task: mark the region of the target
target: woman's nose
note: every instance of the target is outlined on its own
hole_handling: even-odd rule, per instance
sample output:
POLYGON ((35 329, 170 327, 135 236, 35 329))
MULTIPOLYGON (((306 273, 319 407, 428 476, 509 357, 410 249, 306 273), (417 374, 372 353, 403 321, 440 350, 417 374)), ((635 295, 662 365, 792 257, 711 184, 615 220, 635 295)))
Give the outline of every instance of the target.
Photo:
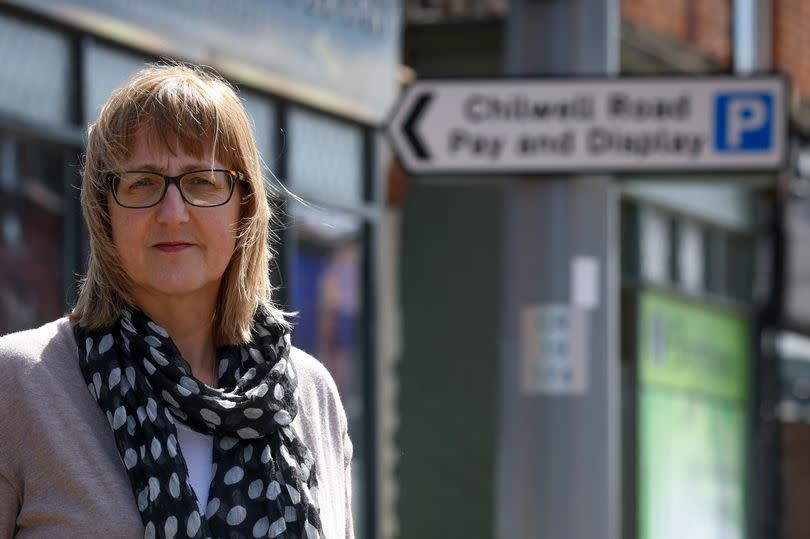
POLYGON ((166 224, 181 223, 187 221, 189 217, 188 208, 180 193, 179 189, 174 185, 169 185, 163 200, 158 204, 157 221, 166 224))

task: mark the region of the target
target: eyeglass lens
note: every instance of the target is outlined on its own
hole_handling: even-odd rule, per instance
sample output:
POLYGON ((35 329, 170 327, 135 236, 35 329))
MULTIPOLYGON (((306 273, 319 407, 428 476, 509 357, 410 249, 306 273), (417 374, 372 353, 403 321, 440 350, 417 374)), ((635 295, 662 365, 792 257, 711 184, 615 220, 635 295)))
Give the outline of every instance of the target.
MULTIPOLYGON (((198 206, 214 206, 224 204, 230 197, 231 193, 232 175, 228 171, 220 170, 206 170, 187 173, 179 177, 179 187, 184 199, 190 204, 198 206)), ((166 180, 162 174, 146 172, 124 172, 119 174, 115 187, 115 197, 121 205, 131 207, 148 207, 158 203, 166 190, 166 180)))

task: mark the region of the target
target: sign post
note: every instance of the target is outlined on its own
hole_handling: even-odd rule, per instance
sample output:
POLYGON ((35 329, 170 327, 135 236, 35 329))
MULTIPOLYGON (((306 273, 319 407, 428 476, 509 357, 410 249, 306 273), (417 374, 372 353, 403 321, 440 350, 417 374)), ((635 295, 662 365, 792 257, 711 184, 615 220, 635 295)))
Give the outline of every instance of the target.
POLYGON ((402 97, 389 125, 391 139, 406 168, 413 173, 518 173, 731 170, 759 171, 779 169, 785 161, 785 123, 786 91, 784 79, 778 76, 742 77, 558 79, 424 80, 412 84, 402 97))

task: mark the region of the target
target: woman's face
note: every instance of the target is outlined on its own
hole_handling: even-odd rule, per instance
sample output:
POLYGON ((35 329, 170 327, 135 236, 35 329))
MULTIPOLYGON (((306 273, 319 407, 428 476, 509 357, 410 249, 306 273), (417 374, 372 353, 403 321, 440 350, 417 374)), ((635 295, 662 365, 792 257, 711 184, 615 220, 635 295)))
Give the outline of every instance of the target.
MULTIPOLYGON (((176 186, 170 184, 163 200, 154 207, 135 209, 121 207, 110 194, 108 200, 113 241, 121 264, 134 284, 133 294, 136 300, 151 299, 164 300, 173 297, 192 296, 199 293, 215 298, 222 277, 234 252, 236 233, 240 216, 240 185, 236 185, 231 198, 225 205, 214 207, 195 207, 185 203, 176 186)), ((222 163, 208 159, 198 159, 184 152, 179 144, 170 149, 141 129, 136 134, 130 158, 121 166, 122 170, 154 171, 165 175, 176 176, 188 171, 212 168, 229 168, 222 163)))

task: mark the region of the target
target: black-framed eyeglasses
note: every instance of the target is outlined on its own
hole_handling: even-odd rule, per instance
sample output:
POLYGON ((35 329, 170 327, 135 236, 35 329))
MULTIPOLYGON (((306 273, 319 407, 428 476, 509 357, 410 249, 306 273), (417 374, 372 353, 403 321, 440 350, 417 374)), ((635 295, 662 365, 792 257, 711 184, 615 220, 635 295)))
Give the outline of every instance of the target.
POLYGON ((164 198, 170 183, 176 185, 184 201, 192 206, 203 207, 214 207, 226 204, 231 199, 236 181, 245 181, 244 175, 240 172, 226 169, 207 169, 190 171, 177 176, 169 176, 150 171, 127 171, 109 174, 108 178, 114 198, 119 205, 126 208, 147 208, 159 204, 164 198))

